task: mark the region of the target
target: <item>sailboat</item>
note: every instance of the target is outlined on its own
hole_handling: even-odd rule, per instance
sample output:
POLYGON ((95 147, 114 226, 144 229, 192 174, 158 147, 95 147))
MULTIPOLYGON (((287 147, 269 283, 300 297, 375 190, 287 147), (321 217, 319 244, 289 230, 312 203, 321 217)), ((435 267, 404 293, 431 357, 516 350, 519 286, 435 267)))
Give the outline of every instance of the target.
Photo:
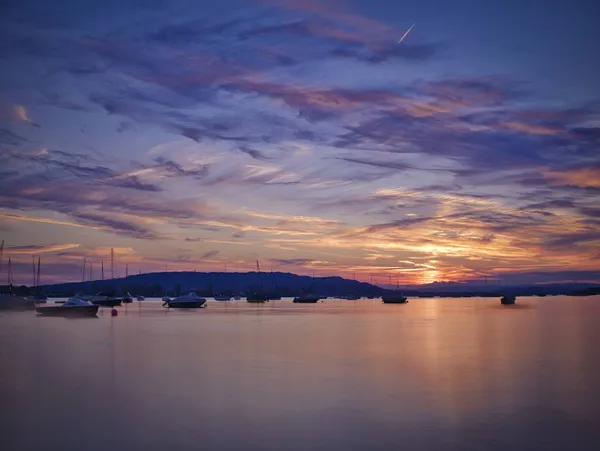
POLYGON ((34 265, 34 283, 35 293, 33 296, 35 304, 43 304, 47 302, 47 296, 40 292, 40 273, 41 259, 38 255, 37 269, 37 273, 35 273, 35 262, 34 265))
MULTIPOLYGON (((9 256, 8 263, 8 288, 9 292, 5 294, 0 294, 0 310, 15 310, 19 311, 24 310, 32 310, 35 306, 33 299, 14 295, 12 291, 13 282, 13 278, 11 258, 9 256)), ((4 241, 1 242, 0 249, 0 263, 4 245, 4 241)))
MULTIPOLYGON (((246 298, 247 302, 252 303, 264 303, 269 301, 268 296, 262 293, 250 293, 246 298)), ((256 263, 257 271, 260 275, 260 268, 258 260, 256 260, 256 263)), ((261 285, 261 292, 263 291, 261 285)))
MULTIPOLYGON (((396 290, 382 296, 383 303, 390 304, 403 304, 409 302, 406 296, 402 295, 398 288, 398 277, 397 279, 396 290)), ((391 285, 391 275, 390 273, 389 278, 390 291, 392 289, 391 285)))
MULTIPOLYGON (((501 305, 514 305, 516 302, 516 296, 512 294, 508 293, 506 293, 501 297, 500 302, 501 300, 501 305)), ((507 276, 503 276, 503 283, 506 291, 506 284, 507 286, 506 280, 507 276)))
MULTIPOLYGON (((306 294, 308 295, 303 295, 295 297, 294 296, 293 302, 296 303, 317 303, 321 298, 320 296, 312 294, 306 294)), ((311 280, 311 287, 314 288, 314 271, 311 280)))

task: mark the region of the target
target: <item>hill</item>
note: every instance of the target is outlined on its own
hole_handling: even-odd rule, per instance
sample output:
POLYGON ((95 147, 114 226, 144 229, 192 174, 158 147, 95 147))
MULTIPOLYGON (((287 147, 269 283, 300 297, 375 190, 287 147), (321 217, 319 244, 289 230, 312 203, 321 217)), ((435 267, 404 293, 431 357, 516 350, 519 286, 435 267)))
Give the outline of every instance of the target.
MULTIPOLYGON (((274 296, 295 296, 303 294, 314 294, 339 297, 351 295, 378 297, 390 290, 367 283, 336 277, 312 277, 280 272, 249 272, 245 273, 229 272, 191 272, 162 272, 133 275, 123 278, 72 283, 45 285, 41 287, 41 291, 52 296, 66 297, 78 292, 85 294, 92 294, 102 291, 113 291, 119 294, 129 292, 134 295, 153 296, 175 295, 195 290, 200 296, 227 295, 245 295, 251 293, 263 293, 274 296)), ((401 287, 402 292, 409 296, 438 297, 460 297, 471 296, 498 297, 506 293, 522 296, 563 294, 570 295, 591 295, 600 293, 600 284, 573 283, 503 286, 453 282, 436 282, 426 285, 401 287)), ((24 294, 30 291, 25 286, 14 289, 24 294)), ((7 291, 0 286, 0 292, 7 291)))

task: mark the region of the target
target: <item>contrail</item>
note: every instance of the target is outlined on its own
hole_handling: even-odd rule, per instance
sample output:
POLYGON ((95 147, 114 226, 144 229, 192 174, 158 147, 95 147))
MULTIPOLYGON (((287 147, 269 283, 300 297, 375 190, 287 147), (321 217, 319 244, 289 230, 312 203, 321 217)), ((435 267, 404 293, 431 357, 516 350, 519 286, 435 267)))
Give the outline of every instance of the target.
POLYGON ((417 23, 413 23, 404 34, 400 39, 399 38, 398 44, 402 42, 407 36, 412 29, 416 24, 417 23))

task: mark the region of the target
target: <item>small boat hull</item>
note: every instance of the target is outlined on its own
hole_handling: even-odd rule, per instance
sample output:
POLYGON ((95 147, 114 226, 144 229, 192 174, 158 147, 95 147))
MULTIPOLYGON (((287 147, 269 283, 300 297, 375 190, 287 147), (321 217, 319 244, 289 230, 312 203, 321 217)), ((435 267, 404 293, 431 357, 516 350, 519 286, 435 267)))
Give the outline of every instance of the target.
POLYGON ((206 300, 201 300, 203 301, 181 301, 183 302, 172 301, 164 304, 169 308, 192 309, 201 308, 206 304, 206 300))
POLYGON ((516 298, 513 296, 503 296, 501 299, 501 304, 504 305, 514 305, 516 301, 516 298))
POLYGON ((90 305, 88 306, 76 306, 70 307, 60 306, 56 306, 36 307, 35 311, 39 314, 47 316, 73 317, 88 316, 96 316, 98 311, 99 307, 98 305, 90 305))
POLYGON ((315 296, 305 296, 301 297, 296 297, 293 299, 293 303, 317 303, 320 299, 319 297, 315 296))
POLYGON ((386 304, 403 304, 408 303, 408 299, 405 297, 389 297, 391 298, 382 297, 382 302, 386 304))
POLYGON ((268 299, 266 295, 250 295, 252 296, 248 296, 246 300, 247 300, 248 303, 264 303, 268 301, 268 299))

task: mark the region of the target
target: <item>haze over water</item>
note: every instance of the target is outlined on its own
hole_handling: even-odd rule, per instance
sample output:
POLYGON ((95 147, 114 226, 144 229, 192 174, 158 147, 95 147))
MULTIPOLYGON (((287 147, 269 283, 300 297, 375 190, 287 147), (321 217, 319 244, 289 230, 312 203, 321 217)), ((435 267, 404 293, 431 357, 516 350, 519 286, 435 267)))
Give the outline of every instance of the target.
POLYGON ((501 307, 497 299, 412 299, 408 305, 382 305, 379 300, 348 301, 330 300, 314 305, 296 305, 286 300, 257 305, 209 301, 209 308, 197 311, 162 310, 158 301, 146 301, 121 307, 116 318, 103 309, 97 319, 40 318, 29 312, 0 314, 0 448, 7 450, 207 449, 212 450, 387 450, 391 449, 498 450, 599 449, 600 437, 596 421, 600 413, 600 351, 596 345, 600 342, 598 297, 548 297, 544 298, 519 298, 517 306, 501 307))

